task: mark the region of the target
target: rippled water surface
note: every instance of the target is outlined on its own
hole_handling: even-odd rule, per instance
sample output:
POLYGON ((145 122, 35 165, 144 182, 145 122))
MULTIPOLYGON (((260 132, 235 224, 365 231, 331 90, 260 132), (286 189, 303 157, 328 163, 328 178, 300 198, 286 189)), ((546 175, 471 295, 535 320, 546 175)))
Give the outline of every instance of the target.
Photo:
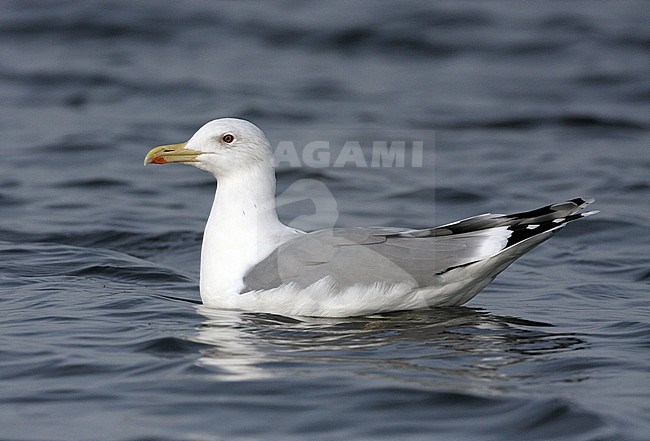
POLYGON ((403 2, 293 2, 15 1, 0 2, 0 391, 0 439, 312 439, 647 439, 650 432, 650 8, 647 2, 403 2), (211 177, 187 166, 142 167, 143 156, 152 145, 184 141, 204 122, 222 116, 246 117, 267 131, 273 143, 291 139, 298 147, 319 137, 340 143, 352 134, 368 141, 395 135, 428 141, 421 167, 279 167, 280 217, 304 229, 336 225, 430 226, 485 212, 519 211, 579 196, 596 197, 599 215, 573 224, 515 264, 465 307, 345 319, 308 319, 205 309, 199 302, 198 269, 202 231, 215 189, 211 177))

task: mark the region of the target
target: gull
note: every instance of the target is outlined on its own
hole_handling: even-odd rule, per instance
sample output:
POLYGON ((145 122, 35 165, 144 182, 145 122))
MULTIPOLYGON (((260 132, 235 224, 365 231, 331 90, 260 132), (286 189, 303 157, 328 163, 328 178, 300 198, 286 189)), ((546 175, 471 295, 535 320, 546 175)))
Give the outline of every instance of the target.
POLYGON ((267 137, 257 126, 243 119, 224 118, 211 121, 200 128, 187 142, 156 147, 147 153, 143 164, 185 163, 212 174, 217 180, 216 194, 203 236, 200 270, 200 294, 203 303, 209 307, 296 316, 340 317, 366 315, 385 312, 462 305, 471 299, 516 259, 542 242, 570 222, 597 213, 581 211, 594 199, 577 198, 525 212, 510 214, 483 214, 436 227, 421 229, 375 227, 336 228, 305 232, 286 226, 278 219, 275 201, 276 182, 273 153, 267 137))

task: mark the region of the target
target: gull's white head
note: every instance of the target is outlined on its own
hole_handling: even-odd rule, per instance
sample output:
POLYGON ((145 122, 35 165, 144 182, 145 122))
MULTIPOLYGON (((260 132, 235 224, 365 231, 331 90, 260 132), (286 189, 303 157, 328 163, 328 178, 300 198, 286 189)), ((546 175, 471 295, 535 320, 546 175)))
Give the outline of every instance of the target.
POLYGON ((268 140, 262 131, 255 125, 245 120, 232 118, 223 118, 211 121, 202 126, 186 143, 159 146, 149 151, 144 160, 145 165, 150 163, 163 164, 170 162, 177 162, 186 163, 211 173, 218 178, 246 168, 264 166, 273 167, 273 154, 268 140))

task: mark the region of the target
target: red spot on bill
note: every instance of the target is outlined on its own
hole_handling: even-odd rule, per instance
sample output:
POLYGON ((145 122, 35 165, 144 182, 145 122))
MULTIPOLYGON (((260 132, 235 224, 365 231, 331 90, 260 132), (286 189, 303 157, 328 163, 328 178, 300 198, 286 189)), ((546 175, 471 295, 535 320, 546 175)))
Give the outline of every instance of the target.
POLYGON ((164 164, 167 162, 165 158, 160 156, 157 156, 153 158, 151 162, 155 164, 164 164))

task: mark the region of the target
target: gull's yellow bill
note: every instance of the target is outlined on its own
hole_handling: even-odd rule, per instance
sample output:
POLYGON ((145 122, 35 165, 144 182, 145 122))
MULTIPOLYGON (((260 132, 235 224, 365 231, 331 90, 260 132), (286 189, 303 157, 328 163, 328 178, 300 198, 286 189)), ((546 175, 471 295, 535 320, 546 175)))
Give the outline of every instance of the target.
POLYGON ((203 152, 185 149, 187 142, 176 144, 159 146, 152 149, 146 154, 144 161, 144 165, 151 164, 163 164, 177 162, 185 163, 186 162, 197 162, 196 157, 204 153, 203 152))

